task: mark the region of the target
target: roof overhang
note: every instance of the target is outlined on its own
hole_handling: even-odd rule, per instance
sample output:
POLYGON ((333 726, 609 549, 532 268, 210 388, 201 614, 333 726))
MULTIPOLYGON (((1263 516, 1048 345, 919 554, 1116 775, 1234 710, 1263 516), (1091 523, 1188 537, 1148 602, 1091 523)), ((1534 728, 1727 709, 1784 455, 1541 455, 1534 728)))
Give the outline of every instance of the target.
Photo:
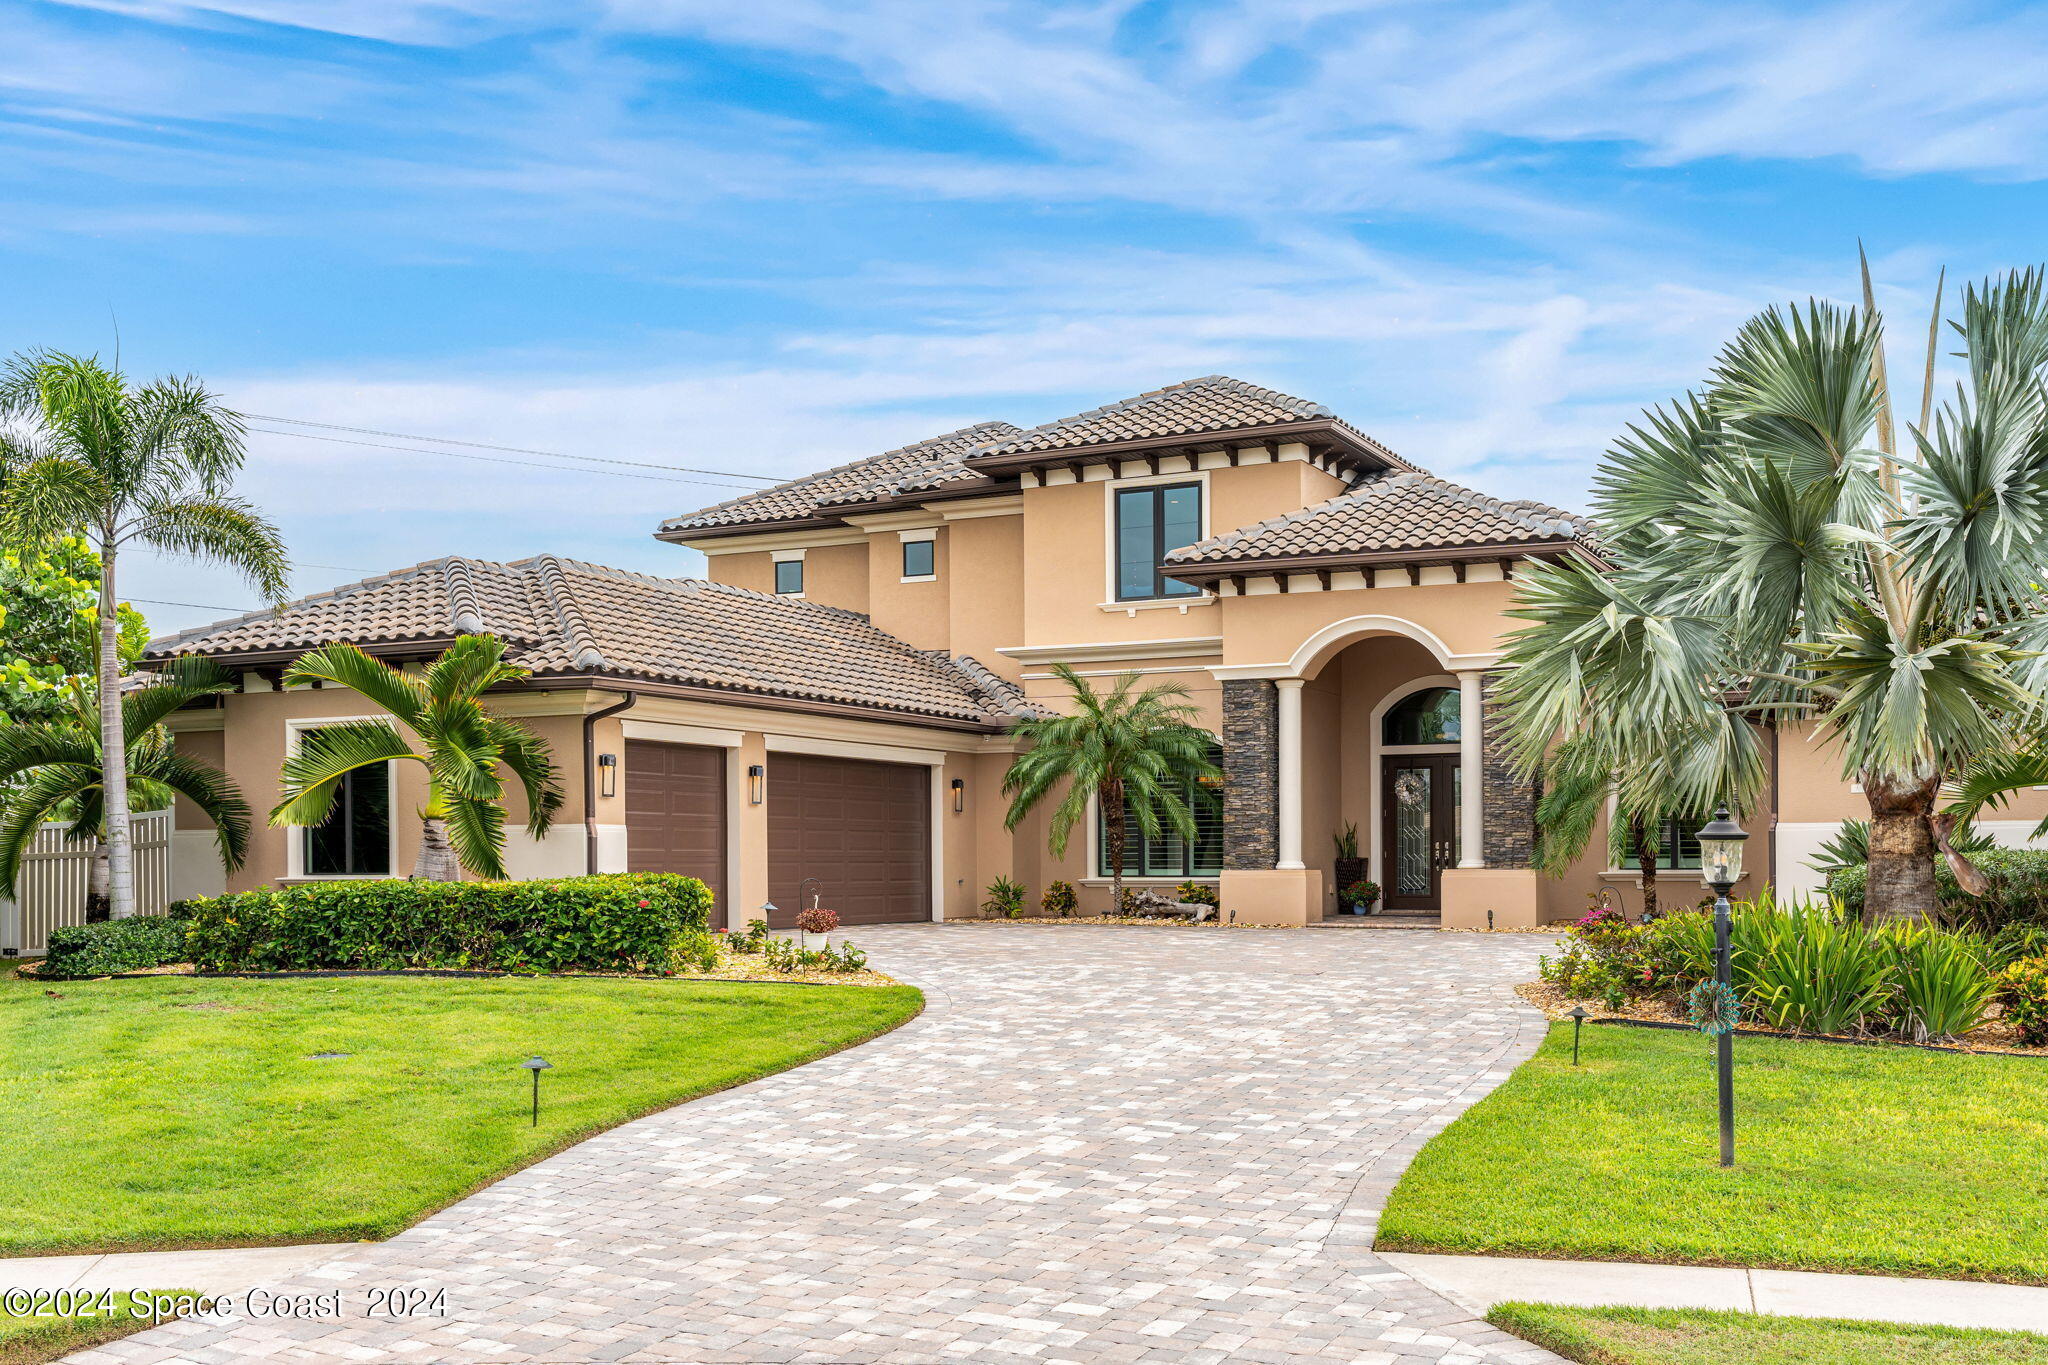
POLYGON ((1597 564, 1601 562, 1579 541, 1561 538, 1552 540, 1420 547, 1393 551, 1348 552, 1170 563, 1161 566, 1168 576, 1193 583, 1211 583, 1227 579, 1291 573, 1328 572, 1354 569, 1391 568, 1499 562, 1530 558, 1556 559, 1575 554, 1597 564))
POLYGON ((1008 723, 993 720, 979 721, 906 709, 870 706, 715 686, 669 682, 631 674, 587 672, 535 673, 517 686, 527 690, 550 690, 564 688, 594 688, 750 707, 758 709, 863 719, 881 719, 939 729, 979 734, 1000 733, 1008 729, 1008 723))
POLYGON ((964 461, 968 468, 991 474, 1015 474, 1027 469, 1077 467, 1138 459, 1155 459, 1249 446, 1295 442, 1307 445, 1311 451, 1366 472, 1401 469, 1408 466, 1392 453, 1333 418, 1316 419, 1029 451, 973 456, 964 461))
POLYGON ((849 502, 797 517, 765 519, 733 524, 658 530, 652 534, 657 540, 710 553, 705 546, 749 536, 780 536, 796 532, 844 530, 855 525, 855 518, 867 518, 879 514, 1000 494, 1015 491, 1015 484, 1000 477, 973 480, 957 487, 922 490, 864 502, 849 502))

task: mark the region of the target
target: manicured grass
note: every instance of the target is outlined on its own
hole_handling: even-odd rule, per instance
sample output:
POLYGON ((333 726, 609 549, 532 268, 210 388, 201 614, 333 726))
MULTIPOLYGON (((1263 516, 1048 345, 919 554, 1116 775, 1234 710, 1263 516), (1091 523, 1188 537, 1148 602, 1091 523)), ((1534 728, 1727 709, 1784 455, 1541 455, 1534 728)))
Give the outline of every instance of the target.
POLYGON ((1825 1319, 1788 1318, 1735 1312, 1622 1308, 1579 1308, 1503 1302, 1489 1314, 1489 1322, 1584 1365, 2048 1365, 2048 1337, 2024 1333, 1991 1332, 1825 1319))
POLYGON ((0 1133, 6 1133, 7 1217, 0 1221, 0 1255, 341 1240, 384 1237, 463 1194, 576 1139, 652 1110, 798 1064, 893 1028, 922 1008, 915 989, 584 979, 157 979, 48 983, 0 979, 0 1133), (530 1075, 517 1064, 535 1054, 546 1057, 539 1127, 529 1127, 530 1075))
POLYGON ((1736 1039, 1737 1166, 1717 1166, 1714 1076, 1709 1042, 1695 1032, 1586 1027, 1582 1067, 1571 1067, 1570 1024, 1554 1026, 1538 1055, 1426 1146, 1398 1184, 1379 1226, 1384 1249, 1739 1265, 2048 1283, 2048 1061, 1753 1038, 1736 1039))
POLYGON ((156 1302, 174 1303, 182 1291, 136 1291, 135 1295, 120 1292, 104 1303, 95 1297, 87 1306, 91 1311, 64 1317, 31 1315, 36 1305, 23 1305, 22 1315, 12 1315, 0 1307, 0 1365, 38 1365, 86 1347, 116 1339, 169 1319, 158 1314, 156 1302))

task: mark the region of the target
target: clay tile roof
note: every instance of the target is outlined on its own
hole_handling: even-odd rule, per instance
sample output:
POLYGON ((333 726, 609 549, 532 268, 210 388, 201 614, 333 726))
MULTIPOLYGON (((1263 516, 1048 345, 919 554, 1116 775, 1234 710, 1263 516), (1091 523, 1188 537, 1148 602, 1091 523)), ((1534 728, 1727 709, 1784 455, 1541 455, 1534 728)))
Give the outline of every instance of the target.
POLYGON ((1338 425, 1396 467, 1407 468, 1405 461, 1342 422, 1325 406, 1222 375, 1210 375, 1182 382, 1036 427, 994 444, 981 454, 990 457, 1071 450, 1096 445, 1152 438, 1213 433, 1296 422, 1320 422, 1338 425))
POLYGON ((143 658, 299 651, 339 639, 372 647, 486 631, 507 639, 509 659, 539 675, 592 673, 966 721, 997 729, 1035 711, 1015 688, 970 659, 914 649, 857 613, 697 580, 663 578, 548 556, 507 563, 457 559, 433 561, 288 604, 282 611, 254 613, 153 641, 143 658))
POLYGON ((1164 558, 1168 564, 1199 565, 1309 556, 1358 556, 1436 548, 1507 547, 1540 542, 1573 541, 1592 547, 1592 523, 1585 518, 1535 501, 1496 499, 1420 471, 1400 471, 1374 478, 1331 500, 1175 550, 1164 558))
POLYGON ((659 533, 802 520, 865 503, 880 501, 904 492, 921 491, 951 482, 984 480, 962 463, 966 456, 1019 429, 1010 423, 990 420, 814 474, 664 521, 659 533))

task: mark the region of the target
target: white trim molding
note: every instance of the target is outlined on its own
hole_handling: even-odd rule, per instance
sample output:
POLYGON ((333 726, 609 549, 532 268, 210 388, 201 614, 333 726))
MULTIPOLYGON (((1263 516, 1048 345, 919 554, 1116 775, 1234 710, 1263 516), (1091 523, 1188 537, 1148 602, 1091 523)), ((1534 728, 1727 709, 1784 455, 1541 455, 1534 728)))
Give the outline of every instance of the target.
POLYGON ((746 553, 845 545, 861 545, 867 543, 867 533, 857 530, 833 528, 807 531, 775 533, 734 538, 722 537, 700 543, 687 540, 672 542, 697 550, 708 557, 746 553))
POLYGON ((1277 850, 1276 870, 1298 870, 1304 867, 1302 860, 1302 695, 1306 680, 1299 677, 1274 679, 1277 697, 1276 769, 1277 805, 1277 850))
POLYGON ((1424 646, 1448 673, 1497 667, 1501 656, 1498 652, 1456 653, 1437 635, 1425 627, 1401 617, 1369 614, 1350 617, 1324 626, 1305 639, 1287 662, 1216 666, 1208 670, 1222 681, 1313 677, 1334 653, 1359 639, 1387 634, 1404 636, 1424 646))
POLYGON ((624 739, 686 744, 706 747, 737 748, 742 744, 742 732, 734 729, 721 729, 625 716, 620 719, 624 739))
POLYGON ((996 652, 1024 664, 1068 663, 1129 660, 1215 657, 1224 651, 1220 635, 1149 640, 1125 640, 1054 645, 998 647, 996 652))

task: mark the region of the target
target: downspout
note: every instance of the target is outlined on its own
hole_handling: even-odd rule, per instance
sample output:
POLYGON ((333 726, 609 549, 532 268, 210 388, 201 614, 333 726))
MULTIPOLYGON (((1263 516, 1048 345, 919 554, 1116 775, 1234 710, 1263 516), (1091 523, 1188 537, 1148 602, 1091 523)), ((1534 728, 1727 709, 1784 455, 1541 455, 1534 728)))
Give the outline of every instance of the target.
POLYGON ((630 709, 637 702, 637 693, 622 693, 623 700, 584 715, 582 731, 583 800, 585 808, 586 874, 596 874, 598 870, 598 836, 595 806, 597 791, 594 739, 595 726, 598 721, 630 709))

